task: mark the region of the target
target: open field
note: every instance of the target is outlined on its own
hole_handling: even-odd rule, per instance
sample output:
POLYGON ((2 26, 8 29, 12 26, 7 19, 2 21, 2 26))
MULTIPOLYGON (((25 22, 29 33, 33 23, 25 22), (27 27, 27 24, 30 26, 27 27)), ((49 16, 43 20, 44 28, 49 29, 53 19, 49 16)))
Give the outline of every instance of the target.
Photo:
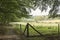
POLYGON ((51 23, 55 24, 59 24, 60 22, 60 20, 43 20, 41 21, 37 21, 36 23, 36 21, 24 22, 10 22, 10 24, 21 24, 26 25, 26 23, 30 23, 34 25, 40 24, 38 25, 43 24, 51 24, 51 23))
MULTIPOLYGON (((50 25, 52 24, 48 25, 46 23, 44 27, 44 25, 40 25, 39 27, 39 25, 37 26, 33 25, 34 28, 40 32, 45 35, 46 34, 58 34, 58 25, 57 24, 55 25, 50 25)), ((29 29, 29 34, 32 35, 36 35, 34 34, 38 35, 38 33, 36 33, 30 26, 29 29)), ((26 26, 24 25, 20 26, 22 27, 22 30, 23 32, 26 26)), ((18 28, 19 28, 19 27, 18 26, 18 28)))
MULTIPOLYGON (((30 22, 30 23, 34 28, 40 32, 45 35, 46 34, 58 34, 58 24, 54 23, 42 23, 30 22)), ((29 29, 30 35, 32 35, 39 34, 37 33, 30 27, 29 29)), ((22 23, 24 22, 20 22, 22 29, 23 31, 25 28, 27 23, 26 22, 22 23)), ((18 30, 20 26, 18 26, 19 24, 14 25, 16 24, 13 25, 17 27, 16 28, 18 27, 18 30)))
MULTIPOLYGON (((31 24, 36 30, 39 31, 41 34, 46 35, 46 36, 58 36, 58 26, 59 26, 59 29, 60 29, 60 26, 59 26, 60 25, 59 22, 48 22, 48 23, 47 22, 38 22, 37 24, 36 22, 12 22, 12 24, 19 35, 20 34, 20 23, 22 28, 22 32, 24 32, 24 29, 25 29, 27 23, 31 24)), ((29 27, 29 34, 30 36, 39 35, 37 32, 33 30, 31 27, 29 27)), ((51 40, 51 39, 48 38, 45 39, 45 37, 34 37, 34 38, 30 38, 28 40, 45 40, 48 39, 51 40)), ((57 38, 54 38, 54 40, 57 40, 57 38)), ((59 33, 60 33, 60 30, 59 30, 59 33)), ((26 32, 25 32, 25 35, 26 35, 26 32)), ((53 38, 51 37, 51 38, 53 38)), ((59 35, 60 35, 60 34, 59 35)))

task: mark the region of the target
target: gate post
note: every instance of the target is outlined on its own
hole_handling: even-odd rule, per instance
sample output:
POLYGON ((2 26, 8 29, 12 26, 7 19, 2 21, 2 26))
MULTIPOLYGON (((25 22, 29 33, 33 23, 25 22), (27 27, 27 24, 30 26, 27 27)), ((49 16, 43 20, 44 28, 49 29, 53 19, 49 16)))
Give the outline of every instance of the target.
POLYGON ((22 34, 22 30, 21 25, 20 23, 20 34, 22 34))
POLYGON ((59 36, 59 23, 58 25, 58 38, 59 36))
POLYGON ((26 26, 27 28, 27 37, 29 37, 29 24, 28 22, 26 26))

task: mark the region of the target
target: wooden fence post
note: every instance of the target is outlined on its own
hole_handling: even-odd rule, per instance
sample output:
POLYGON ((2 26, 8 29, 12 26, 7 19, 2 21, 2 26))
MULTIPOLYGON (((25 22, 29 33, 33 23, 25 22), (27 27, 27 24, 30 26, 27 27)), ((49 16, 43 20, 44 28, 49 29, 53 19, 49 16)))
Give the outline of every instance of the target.
POLYGON ((26 26, 27 28, 27 37, 29 37, 29 24, 28 22, 26 26))
POLYGON ((59 35, 59 23, 58 25, 58 37, 59 35))
POLYGON ((20 23, 20 36, 22 34, 22 30, 21 25, 20 23))

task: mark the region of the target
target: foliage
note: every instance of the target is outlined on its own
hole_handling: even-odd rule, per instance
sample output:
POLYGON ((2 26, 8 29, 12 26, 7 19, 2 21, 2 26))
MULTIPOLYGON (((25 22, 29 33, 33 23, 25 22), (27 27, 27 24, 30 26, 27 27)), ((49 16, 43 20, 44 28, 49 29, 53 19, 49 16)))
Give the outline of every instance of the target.
POLYGON ((51 8, 49 12, 49 16, 55 18, 53 17, 57 17, 57 13, 60 9, 59 10, 60 4, 60 0, 35 0, 35 8, 39 7, 41 11, 45 11, 44 10, 46 11, 49 6, 51 8))
POLYGON ((0 31, 1 34, 5 34, 6 33, 5 30, 6 32, 5 28, 6 29, 5 25, 12 21, 16 21, 18 19, 16 18, 28 17, 29 16, 29 12, 27 10, 30 6, 29 2, 30 3, 28 0, 23 1, 25 0, 0 0, 0 25, 1 27, 0 28, 3 28, 1 29, 0 30, 1 32, 0 31), (2 26, 2 24, 3 24, 3 25, 2 26))
POLYGON ((47 19, 47 16, 34 16, 35 21, 39 21, 47 19))
POLYGON ((46 10, 47 10, 48 6, 52 8, 51 9, 49 13, 51 14, 48 16, 55 17, 57 12, 58 12, 60 4, 60 1, 58 0, 0 0, 0 21, 3 25, 3 22, 5 24, 11 21, 15 21, 13 20, 17 18, 28 17, 29 16, 29 12, 27 12, 32 10, 30 10, 31 8, 35 10, 38 6, 41 10, 41 11, 46 10))
POLYGON ((8 22, 13 21, 18 18, 24 17, 28 17, 29 16, 29 12, 27 10, 30 6, 29 2, 30 4, 29 0, 24 0, 26 1, 22 0, 0 0, 0 22, 3 24, 10 23, 8 22))

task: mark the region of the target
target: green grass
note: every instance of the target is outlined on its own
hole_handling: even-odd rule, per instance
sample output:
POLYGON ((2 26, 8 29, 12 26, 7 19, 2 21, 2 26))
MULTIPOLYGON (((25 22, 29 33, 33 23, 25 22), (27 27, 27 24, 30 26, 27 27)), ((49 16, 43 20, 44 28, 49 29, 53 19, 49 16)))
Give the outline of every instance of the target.
MULTIPOLYGON (((57 31, 58 33, 58 29, 55 27, 50 27, 50 28, 46 26, 47 27, 40 26, 36 26, 38 27, 34 27, 34 28, 44 35, 49 34, 49 35, 54 34, 58 34, 57 31)), ((30 35, 38 35, 38 33, 36 33, 32 28, 28 28, 30 29, 29 32, 30 30, 30 35)))
MULTIPOLYGON (((34 28, 44 35, 46 34, 50 34, 48 35, 53 34, 58 34, 58 26, 43 26, 39 25, 41 26, 33 26, 34 28)), ((34 31, 30 26, 29 29, 29 34, 32 35, 40 35, 38 33, 34 31)), ((15 28, 18 30, 16 31, 20 30, 20 26, 18 25, 17 24, 15 28)), ((23 32, 26 26, 25 25, 21 25, 22 29, 23 32)))
MULTIPOLYGON (((51 35, 53 36, 56 35, 57 37, 58 33, 58 25, 50 25, 52 24, 48 25, 43 24, 41 25, 33 25, 35 26, 32 25, 34 28, 44 35, 52 36, 51 35), (44 25, 45 25, 45 26, 44 27, 44 25)), ((28 38, 25 40, 47 40, 49 38, 41 37, 36 37, 32 38, 28 38)), ((29 28, 29 35, 35 36, 33 35, 40 35, 30 27, 29 28)), ((17 34, 20 34, 20 25, 18 24, 13 26, 15 27, 14 28, 17 32, 17 34)), ((22 26, 22 32, 24 32, 24 30, 26 26, 27 25, 23 25, 22 23, 21 28, 22 26)), ((56 37, 55 39, 57 40, 56 37)), ((25 33, 26 35, 26 32, 25 33)))

